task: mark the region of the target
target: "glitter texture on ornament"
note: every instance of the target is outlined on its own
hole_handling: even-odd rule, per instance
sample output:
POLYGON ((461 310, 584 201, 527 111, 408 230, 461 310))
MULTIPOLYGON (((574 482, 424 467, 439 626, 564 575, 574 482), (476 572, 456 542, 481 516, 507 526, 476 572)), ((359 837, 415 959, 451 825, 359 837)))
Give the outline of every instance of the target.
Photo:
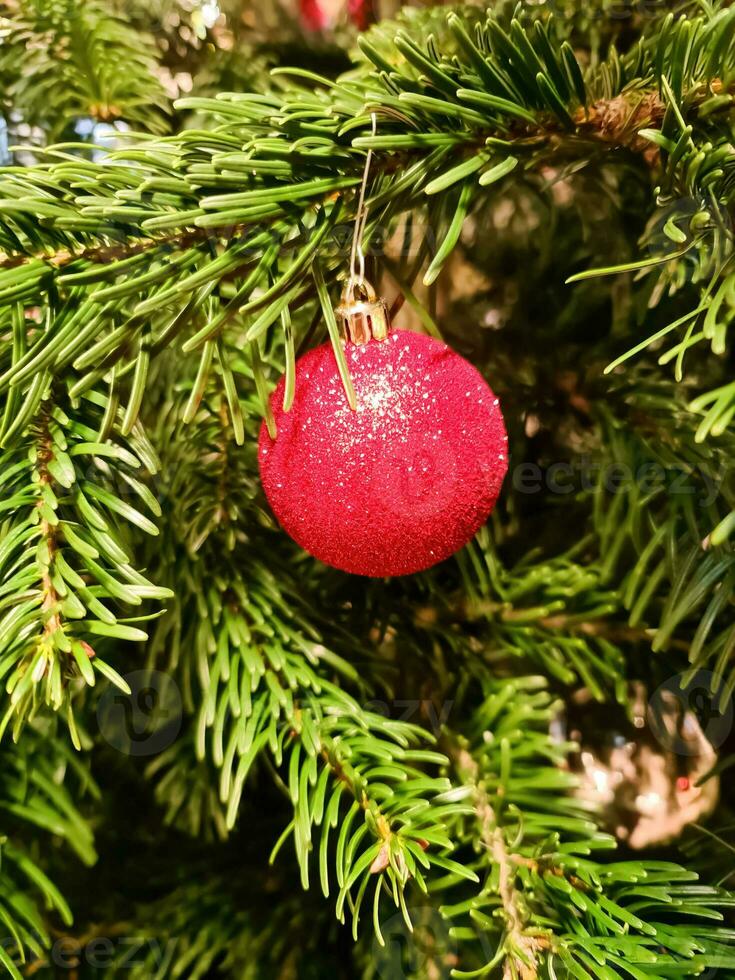
POLYGON ((296 367, 296 397, 289 413, 282 410, 284 383, 282 378, 271 399, 278 432, 274 441, 262 427, 259 448, 261 474, 266 494, 280 524, 303 548, 326 563, 349 572, 371 576, 404 575, 424 569, 452 555, 472 538, 494 507, 507 467, 507 437, 498 401, 477 370, 447 345, 425 335, 395 330, 385 340, 346 345, 345 351, 357 398, 357 410, 348 405, 331 346, 326 344, 301 357, 296 367))

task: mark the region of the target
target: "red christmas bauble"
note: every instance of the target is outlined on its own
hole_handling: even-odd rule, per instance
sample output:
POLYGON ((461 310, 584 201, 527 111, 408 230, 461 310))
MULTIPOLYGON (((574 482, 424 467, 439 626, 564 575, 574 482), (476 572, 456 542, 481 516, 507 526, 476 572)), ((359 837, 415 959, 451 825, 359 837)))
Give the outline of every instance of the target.
POLYGON ((299 0, 299 10, 302 25, 307 29, 313 31, 324 31, 333 29, 346 14, 349 19, 359 30, 364 31, 376 20, 376 13, 372 0, 299 0))
POLYGON ((421 571, 452 555, 470 540, 491 513, 507 469, 507 438, 498 400, 477 370, 444 343, 420 334, 395 329, 383 341, 372 339, 364 345, 346 344, 345 352, 357 399, 357 410, 349 408, 331 345, 326 343, 297 360, 295 399, 288 413, 282 408, 285 379, 281 379, 270 399, 278 431, 273 441, 263 423, 259 443, 260 472, 266 495, 282 527, 298 544, 323 562, 348 572, 377 577, 401 575, 421 571))

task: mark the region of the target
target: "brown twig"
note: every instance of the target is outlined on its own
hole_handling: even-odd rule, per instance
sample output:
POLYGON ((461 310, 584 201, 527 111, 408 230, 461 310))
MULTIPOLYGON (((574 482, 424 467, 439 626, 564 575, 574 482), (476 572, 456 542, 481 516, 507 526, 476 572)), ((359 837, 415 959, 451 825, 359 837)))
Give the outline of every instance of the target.
MULTIPOLYGON (((46 542, 49 562, 42 574, 41 586, 43 598, 41 607, 44 614, 48 613, 44 628, 44 637, 51 646, 54 633, 63 628, 59 608, 59 596, 52 579, 50 571, 57 546, 57 529, 47 520, 42 518, 40 522, 41 537, 46 542)), ((49 412, 47 404, 41 410, 38 421, 39 443, 36 455, 40 486, 49 486, 54 482, 47 465, 54 459, 53 444, 49 427, 49 412)), ((43 501, 39 500, 37 507, 41 508, 43 501)))
POLYGON ((536 862, 508 851, 504 833, 480 776, 478 763, 466 749, 461 749, 455 756, 457 768, 464 782, 473 786, 475 811, 480 828, 480 837, 498 868, 498 895, 501 901, 506 924, 505 947, 507 952, 504 969, 504 980, 518 977, 522 980, 537 980, 539 973, 538 953, 549 948, 549 940, 535 931, 532 935, 527 929, 527 918, 522 897, 515 886, 516 868, 520 866, 537 867, 536 862))

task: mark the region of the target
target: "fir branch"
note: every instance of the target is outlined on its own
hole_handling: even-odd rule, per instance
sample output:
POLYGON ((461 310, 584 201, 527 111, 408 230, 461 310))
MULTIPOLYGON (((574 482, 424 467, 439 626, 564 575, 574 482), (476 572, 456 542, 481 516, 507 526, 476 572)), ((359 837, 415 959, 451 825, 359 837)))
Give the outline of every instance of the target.
POLYGON ((69 697, 77 677, 93 685, 97 672, 126 688, 120 676, 97 653, 95 647, 105 637, 138 640, 146 637, 144 631, 120 621, 103 600, 139 606, 144 598, 165 598, 170 592, 157 588, 131 566, 122 524, 126 520, 148 532, 157 531, 152 523, 119 495, 132 492, 155 510, 158 506, 149 490, 133 475, 141 462, 134 449, 147 456, 142 433, 125 446, 113 441, 97 442, 101 412, 100 400, 90 395, 83 409, 69 414, 56 402, 52 389, 40 389, 37 418, 26 436, 14 435, 6 428, 5 440, 13 446, 4 453, 5 493, 17 508, 6 521, 2 558, 2 600, 3 672, 11 702, 4 712, 3 729, 13 720, 16 738, 22 724, 43 704, 66 709, 73 740, 79 745, 69 697))
POLYGON ((0 839, 0 916, 8 935, 0 950, 0 961, 7 974, 17 979, 30 969, 29 962, 43 959, 52 942, 52 922, 48 915, 59 916, 68 927, 72 920, 71 910, 58 889, 44 871, 35 846, 39 833, 53 835, 89 866, 96 861, 93 834, 72 795, 98 798, 99 791, 86 768, 50 730, 30 728, 21 746, 15 746, 2 752, 3 779, 0 783, 0 813, 4 834, 0 839))
POLYGON ((75 3, 71 0, 9 0, 0 19, 0 78, 3 82, 3 100, 12 112, 20 114, 27 124, 44 128, 52 139, 59 137, 82 116, 108 123, 124 120, 159 133, 166 130, 167 100, 156 74, 155 48, 151 39, 131 29, 101 2, 75 3))

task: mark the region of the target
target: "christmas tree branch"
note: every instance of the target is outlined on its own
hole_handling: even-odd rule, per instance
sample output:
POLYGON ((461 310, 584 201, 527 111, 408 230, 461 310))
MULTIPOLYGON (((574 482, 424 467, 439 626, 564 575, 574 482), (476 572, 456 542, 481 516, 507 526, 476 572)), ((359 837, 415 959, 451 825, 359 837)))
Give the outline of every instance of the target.
MULTIPOLYGON (((719 41, 732 13, 724 11, 710 21, 698 20, 697 46, 681 78, 670 83, 661 73, 662 53, 678 43, 684 21, 655 24, 651 37, 623 58, 617 57, 620 92, 609 91, 610 65, 585 81, 570 48, 561 57, 550 52, 547 25, 514 21, 505 29, 492 17, 482 26, 482 51, 468 37, 456 16, 450 23, 448 50, 457 49, 457 63, 435 51, 424 53, 408 35, 399 35, 402 61, 388 69, 368 39, 363 46, 383 75, 363 69, 353 78, 313 90, 290 84, 282 92, 184 103, 221 121, 213 130, 186 132, 165 142, 138 141, 102 166, 70 160, 4 178, 5 251, 10 261, 37 245, 61 253, 120 247, 106 244, 107 237, 132 239, 131 259, 138 257, 140 233, 178 231, 167 259, 154 247, 130 280, 127 259, 100 269, 82 265, 59 277, 45 262, 29 263, 27 275, 0 290, 0 303, 32 298, 51 275, 63 293, 75 282, 83 288, 85 316, 93 316, 103 299, 114 303, 121 320, 118 344, 110 343, 109 355, 120 357, 142 317, 159 318, 181 310, 197 288, 235 280, 224 302, 234 296, 241 313, 260 331, 258 312, 265 303, 253 298, 269 277, 275 257, 296 234, 294 217, 317 223, 303 249, 289 247, 291 260, 267 289, 268 300, 279 301, 307 278, 310 257, 323 248, 338 213, 323 200, 335 197, 345 203, 339 220, 350 220, 365 148, 377 149, 370 207, 375 221, 390 222, 402 211, 421 205, 429 208, 429 221, 439 217, 432 203, 459 184, 470 190, 466 208, 520 160, 529 181, 534 171, 561 163, 565 146, 577 157, 585 154, 584 133, 599 133, 601 144, 645 152, 644 144, 666 157, 666 183, 673 193, 686 186, 689 199, 702 195, 702 206, 690 231, 681 229, 674 214, 666 228, 686 239, 673 258, 698 255, 701 263, 721 265, 729 247, 727 236, 711 239, 728 197, 727 124, 718 115, 730 98, 723 86, 729 63, 719 41), (686 115, 694 130, 700 125, 712 150, 700 150, 693 135, 684 132, 683 156, 668 133, 686 115), (458 142, 476 148, 460 163, 443 168, 439 155, 458 142), (368 124, 373 103, 388 114, 377 137, 354 135, 368 124), (557 136, 542 147, 532 135, 537 118, 546 126, 551 119, 557 136), (638 135, 643 113, 665 128, 638 135), (214 237, 196 247, 189 237, 198 229, 214 237), (446 122, 453 113, 460 119, 460 130, 446 134, 446 122), (44 219, 33 233, 23 215, 44 219), (696 175, 687 169, 701 151, 696 175), (303 152, 316 139, 319 152, 303 152), (702 104, 709 110, 701 121, 698 115, 702 104), (256 259, 258 274, 249 275, 256 259)), ((226 324, 216 311, 208 329, 214 334, 226 324)), ((635 266, 644 269, 662 264, 657 255, 635 266)), ((60 375, 67 366, 51 357, 51 370, 60 375)), ((661 275, 671 274, 673 260, 666 259, 661 275)), ((607 151, 597 165, 611 162, 607 151)))
POLYGON ((37 419, 25 435, 17 434, 17 416, 6 430, 5 441, 14 447, 4 452, 4 494, 17 507, 7 521, 2 556, 5 571, 0 629, 3 637, 2 670, 11 699, 2 719, 3 729, 13 720, 16 737, 24 721, 38 709, 40 700, 57 710, 66 707, 73 739, 78 744, 69 695, 77 677, 93 685, 97 672, 128 689, 115 671, 94 650, 105 637, 138 640, 147 636, 141 629, 122 623, 103 600, 137 606, 146 598, 163 599, 171 593, 157 588, 131 566, 123 525, 126 520, 151 534, 156 526, 120 496, 134 494, 155 510, 158 506, 149 489, 134 474, 147 455, 144 439, 97 443, 96 433, 104 408, 93 394, 87 402, 85 415, 61 408, 46 380, 32 395, 38 399, 37 419))
POLYGON ((105 4, 92 0, 81 5, 68 0, 7 0, 0 21, 0 83, 4 101, 31 126, 44 128, 53 140, 64 136, 66 126, 74 119, 89 117, 100 122, 113 123, 121 119, 159 133, 166 131, 167 99, 156 73, 156 52, 152 39, 132 29, 120 18, 114 16, 105 4))
POLYGON ((99 791, 87 769, 51 731, 28 729, 23 744, 2 752, 2 779, 0 783, 0 809, 5 836, 0 836, 0 916, 7 931, 7 940, 0 947, 0 963, 8 975, 18 980, 30 969, 30 961, 41 958, 50 944, 51 923, 47 915, 59 916, 67 926, 71 923, 71 910, 58 889, 39 866, 36 844, 39 832, 52 835, 63 842, 83 862, 91 866, 96 860, 92 830, 79 810, 71 792, 98 797, 99 791))

